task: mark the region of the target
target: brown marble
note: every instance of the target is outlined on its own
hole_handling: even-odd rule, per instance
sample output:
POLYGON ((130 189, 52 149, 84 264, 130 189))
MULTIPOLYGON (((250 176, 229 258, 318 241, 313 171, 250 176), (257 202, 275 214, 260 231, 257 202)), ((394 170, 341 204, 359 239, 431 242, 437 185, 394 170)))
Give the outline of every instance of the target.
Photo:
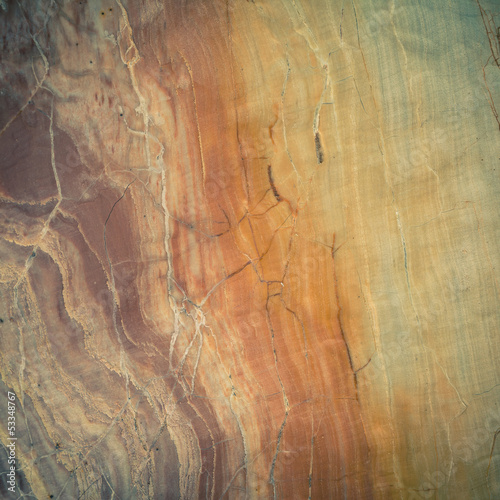
POLYGON ((379 1, 220 0, 64 1, 0 1, 2 44, 0 67, 0 379, 0 435, 2 443, 0 491, 5 498, 15 497, 8 489, 8 390, 16 393, 16 491, 37 498, 82 499, 302 498, 337 499, 499 498, 500 352, 498 303, 499 121, 500 84, 498 6, 494 0, 392 4, 379 1))

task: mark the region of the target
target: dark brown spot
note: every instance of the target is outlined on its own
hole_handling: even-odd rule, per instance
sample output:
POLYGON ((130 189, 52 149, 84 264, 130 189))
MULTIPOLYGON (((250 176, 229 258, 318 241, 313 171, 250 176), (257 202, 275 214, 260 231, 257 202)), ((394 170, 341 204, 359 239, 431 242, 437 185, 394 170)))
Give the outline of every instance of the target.
POLYGON ((268 165, 268 174, 269 182, 271 186, 273 193, 277 201, 280 202, 281 200, 281 196, 280 196, 274 183, 274 180, 272 174, 272 169, 271 165, 268 165))
POLYGON ((315 143, 317 160, 318 164, 322 164, 324 160, 324 156, 320 138, 319 132, 316 132, 315 137, 315 143))

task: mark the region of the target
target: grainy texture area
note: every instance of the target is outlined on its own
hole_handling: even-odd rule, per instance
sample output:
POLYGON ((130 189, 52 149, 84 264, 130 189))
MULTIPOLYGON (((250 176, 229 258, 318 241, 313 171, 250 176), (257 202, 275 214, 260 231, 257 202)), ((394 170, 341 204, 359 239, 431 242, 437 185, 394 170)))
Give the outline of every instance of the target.
POLYGON ((0 493, 7 499, 7 390, 16 392, 17 490, 40 499, 257 499, 469 499, 500 499, 500 342, 499 299, 500 7, 497 1, 266 0, 14 1, 0 1, 0 319, 0 468, 0 493))

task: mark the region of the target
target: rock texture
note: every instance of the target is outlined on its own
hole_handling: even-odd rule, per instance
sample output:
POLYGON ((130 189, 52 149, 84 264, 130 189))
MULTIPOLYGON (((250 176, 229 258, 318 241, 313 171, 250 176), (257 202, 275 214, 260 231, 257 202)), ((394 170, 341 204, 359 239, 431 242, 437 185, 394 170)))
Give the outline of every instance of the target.
MULTIPOLYGON (((279 0, 5 1, 0 2, 2 45, 0 75, 1 302, 0 307, 1 441, 7 445, 7 390, 17 393, 17 491, 42 499, 345 498, 349 499, 500 498, 500 477, 499 262, 500 40, 498 4, 495 0, 443 2, 326 1, 279 0)), ((7 452, 2 451, 0 489, 7 498, 7 452)))

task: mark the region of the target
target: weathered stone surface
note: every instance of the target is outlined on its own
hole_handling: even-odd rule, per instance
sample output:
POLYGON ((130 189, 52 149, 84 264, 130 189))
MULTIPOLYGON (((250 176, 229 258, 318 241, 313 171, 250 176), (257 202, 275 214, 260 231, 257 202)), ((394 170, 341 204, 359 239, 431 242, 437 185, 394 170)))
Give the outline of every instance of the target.
MULTIPOLYGON (((1 441, 9 445, 7 391, 16 392, 16 488, 37 498, 349 498, 499 498, 500 357, 498 285, 500 90, 498 3, 493 0, 396 4, 378 1, 220 0, 66 1, 0 2, 2 43, 0 105, 1 296, 0 311, 1 441)), ((1 474, 0 491, 9 496, 7 474, 1 474)), ((2 472, 8 471, 7 451, 1 455, 2 472)))

